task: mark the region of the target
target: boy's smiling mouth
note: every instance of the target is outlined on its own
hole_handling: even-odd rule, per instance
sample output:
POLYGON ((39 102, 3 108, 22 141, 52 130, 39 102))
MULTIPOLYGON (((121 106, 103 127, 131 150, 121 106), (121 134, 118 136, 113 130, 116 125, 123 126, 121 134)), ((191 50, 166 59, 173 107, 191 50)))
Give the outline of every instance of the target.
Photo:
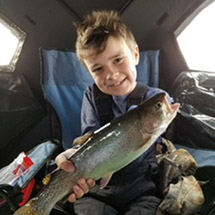
POLYGON ((114 88, 118 88, 119 87, 125 82, 126 78, 123 79, 123 80, 113 83, 115 84, 110 84, 109 87, 114 88))

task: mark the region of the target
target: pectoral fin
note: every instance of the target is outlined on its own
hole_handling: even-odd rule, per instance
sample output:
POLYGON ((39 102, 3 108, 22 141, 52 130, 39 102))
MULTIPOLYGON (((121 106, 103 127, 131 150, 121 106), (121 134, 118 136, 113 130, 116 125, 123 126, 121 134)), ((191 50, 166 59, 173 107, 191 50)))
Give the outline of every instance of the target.
POLYGON ((145 134, 142 141, 142 144, 137 147, 135 151, 135 153, 139 153, 137 152, 142 151, 142 153, 146 151, 150 145, 148 143, 152 137, 150 134, 145 135, 147 134, 145 134), (146 148, 144 151, 143 148, 146 148))
POLYGON ((73 145, 79 145, 81 146, 88 141, 86 140, 89 140, 89 138, 93 137, 94 133, 90 132, 88 133, 85 134, 85 135, 78 137, 73 141, 73 145))
POLYGON ((111 179, 113 174, 114 173, 109 173, 109 174, 102 178, 100 184, 100 189, 101 189, 105 188, 111 179))

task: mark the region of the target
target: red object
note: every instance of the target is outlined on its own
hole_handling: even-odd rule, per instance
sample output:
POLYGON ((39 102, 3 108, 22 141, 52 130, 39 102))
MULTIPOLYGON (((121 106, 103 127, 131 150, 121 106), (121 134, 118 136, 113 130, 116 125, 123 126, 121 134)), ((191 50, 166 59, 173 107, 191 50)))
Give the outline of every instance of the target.
POLYGON ((31 168, 34 164, 34 163, 29 156, 25 155, 25 157, 23 159, 22 163, 19 165, 17 167, 13 172, 14 174, 18 176, 22 175, 25 171, 29 171, 30 170, 30 166, 31 168))
POLYGON ((26 157, 24 158, 23 165, 27 168, 25 169, 29 169, 32 165, 33 166, 34 163, 30 157, 26 155, 26 157))
POLYGON ((19 204, 20 207, 24 206, 28 201, 30 198, 34 189, 36 182, 35 178, 34 180, 33 178, 30 183, 28 185, 23 191, 22 189, 22 192, 24 195, 22 202, 20 203, 19 204))

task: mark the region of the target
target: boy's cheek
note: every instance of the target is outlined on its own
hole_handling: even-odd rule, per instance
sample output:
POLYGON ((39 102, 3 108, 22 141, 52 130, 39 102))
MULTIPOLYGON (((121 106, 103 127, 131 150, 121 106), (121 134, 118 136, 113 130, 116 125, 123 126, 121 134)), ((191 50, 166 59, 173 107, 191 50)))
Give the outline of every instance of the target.
POLYGON ((105 75, 101 73, 95 73, 91 74, 93 78, 97 85, 98 84, 102 84, 102 83, 105 79, 105 75))

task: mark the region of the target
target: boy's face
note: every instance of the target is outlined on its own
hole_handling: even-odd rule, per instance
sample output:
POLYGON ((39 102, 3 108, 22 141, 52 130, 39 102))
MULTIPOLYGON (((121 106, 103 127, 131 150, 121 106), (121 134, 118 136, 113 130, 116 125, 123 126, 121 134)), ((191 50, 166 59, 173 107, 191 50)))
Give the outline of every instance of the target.
POLYGON ((117 38, 110 36, 108 39, 107 44, 105 50, 101 53, 95 56, 84 59, 85 64, 95 81, 100 90, 106 94, 120 96, 125 95, 131 93, 134 89, 136 85, 136 80, 137 74, 135 66, 139 63, 139 50, 137 46, 134 49, 132 53, 131 51, 123 38, 117 38))

